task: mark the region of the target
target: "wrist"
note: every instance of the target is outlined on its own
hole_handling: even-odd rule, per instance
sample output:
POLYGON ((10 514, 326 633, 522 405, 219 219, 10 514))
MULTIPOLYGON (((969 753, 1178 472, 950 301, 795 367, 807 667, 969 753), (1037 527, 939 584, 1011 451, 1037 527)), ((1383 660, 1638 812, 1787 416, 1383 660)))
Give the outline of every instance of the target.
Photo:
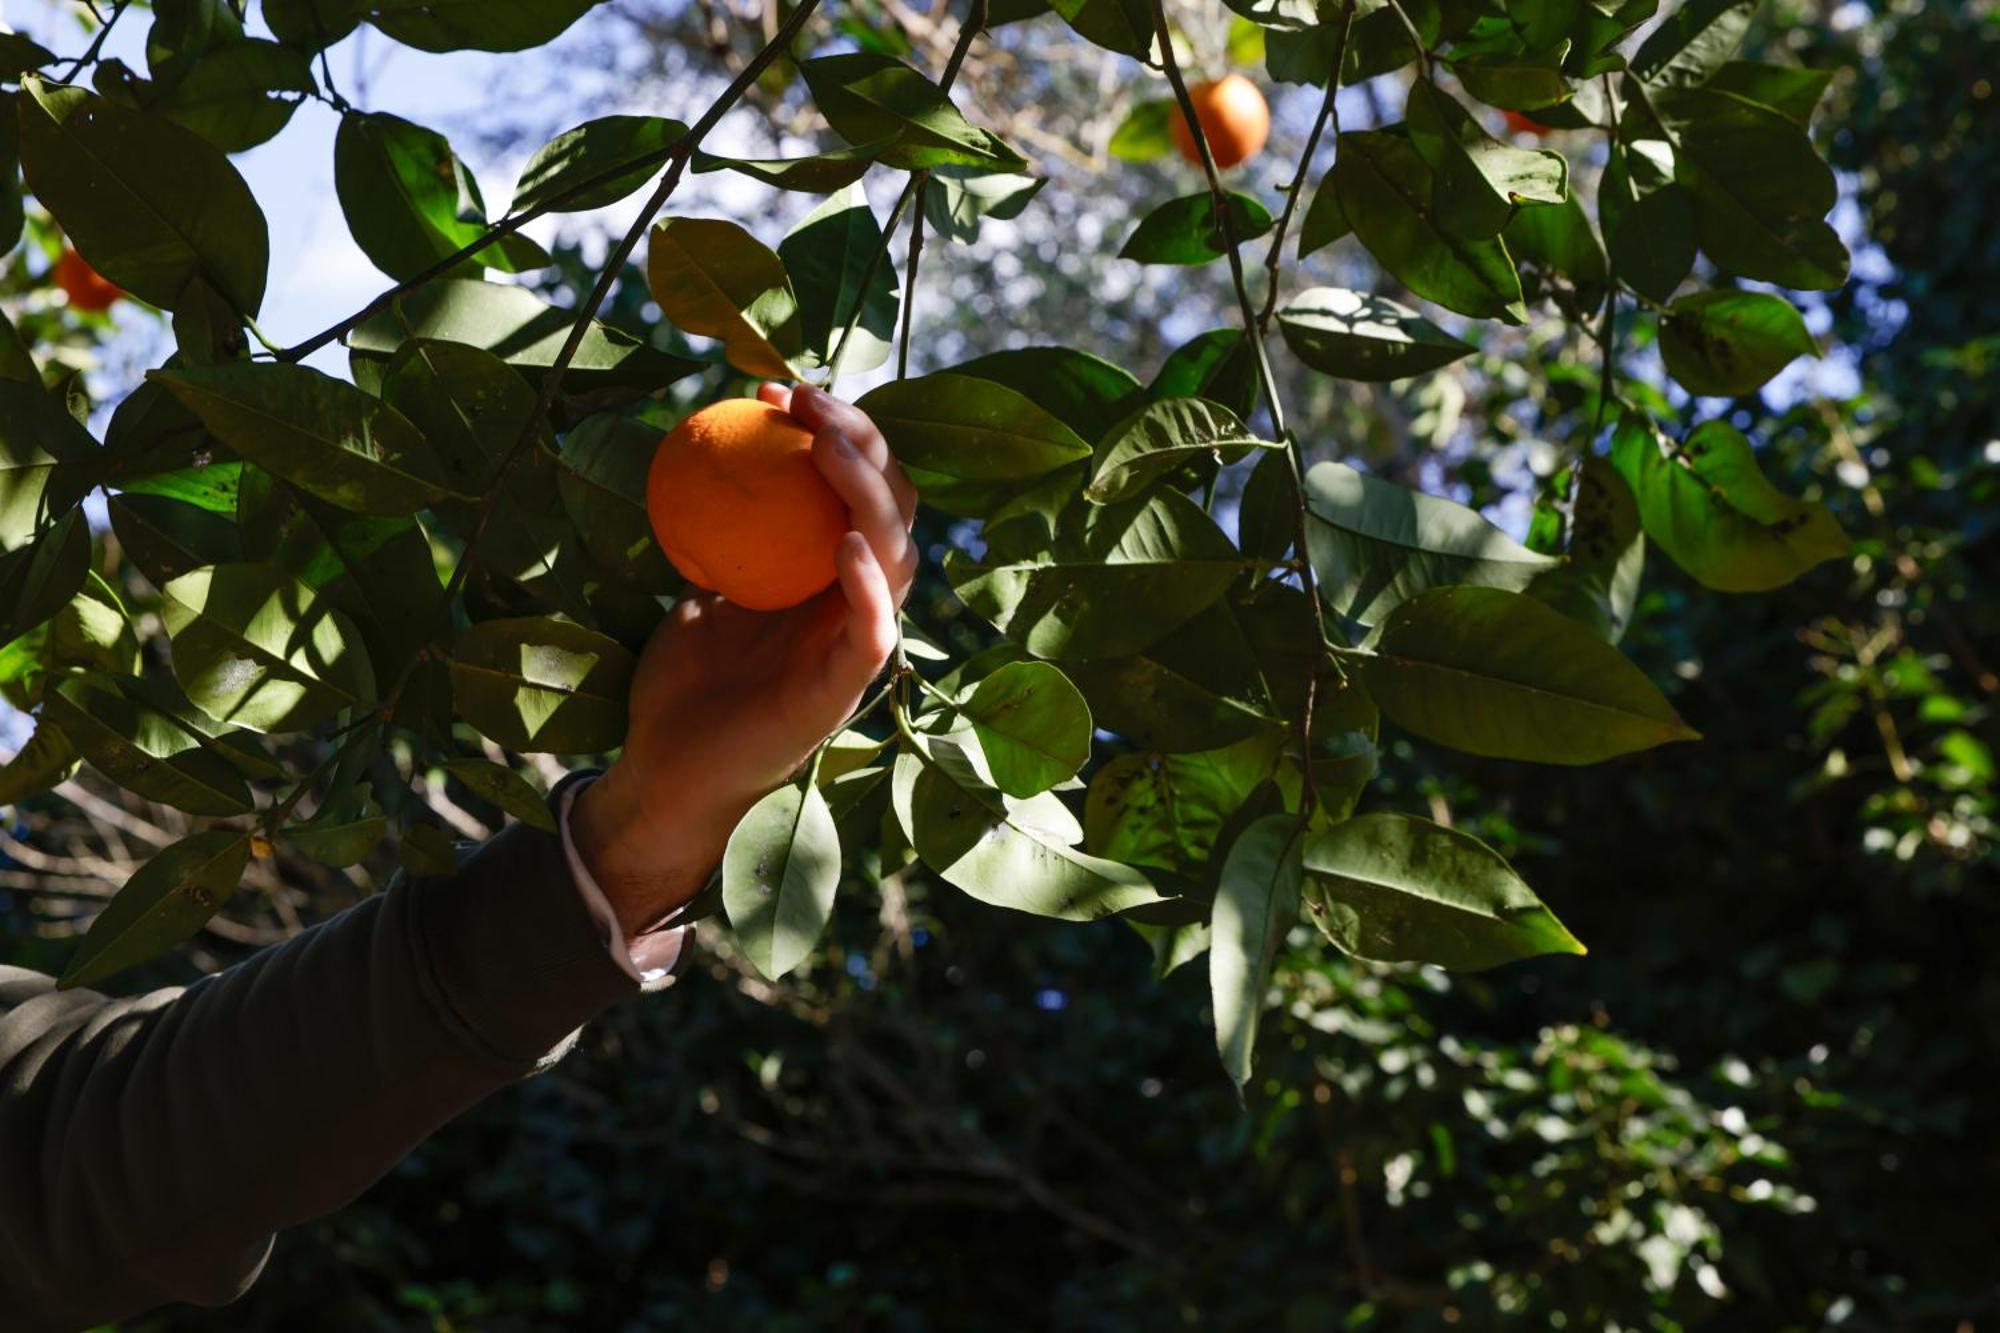
POLYGON ((575 850, 609 904, 628 942, 658 923, 701 891, 720 858, 740 811, 732 813, 686 792, 661 791, 662 783, 641 781, 620 761, 581 789, 571 807, 569 829, 575 850))

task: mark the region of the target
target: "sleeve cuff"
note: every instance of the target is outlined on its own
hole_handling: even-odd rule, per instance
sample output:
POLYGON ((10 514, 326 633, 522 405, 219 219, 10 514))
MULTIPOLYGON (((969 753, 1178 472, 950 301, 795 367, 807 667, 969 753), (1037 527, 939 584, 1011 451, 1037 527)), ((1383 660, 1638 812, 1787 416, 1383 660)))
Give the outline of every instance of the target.
MULTIPOLYGON (((658 991, 672 985, 687 948, 690 925, 661 925, 633 938, 621 949, 614 943, 611 948, 616 961, 626 968, 644 992, 658 991)), ((579 775, 559 785, 552 797, 564 854, 571 877, 588 911, 605 932, 607 940, 616 941, 621 934, 608 899, 577 852, 571 832, 570 816, 575 797, 596 778, 596 773, 579 775)))

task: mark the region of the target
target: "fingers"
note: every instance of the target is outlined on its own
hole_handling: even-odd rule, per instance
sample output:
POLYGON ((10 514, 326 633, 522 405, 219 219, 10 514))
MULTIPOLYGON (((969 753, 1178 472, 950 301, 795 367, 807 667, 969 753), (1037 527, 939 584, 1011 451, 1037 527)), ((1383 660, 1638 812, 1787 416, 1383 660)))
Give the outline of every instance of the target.
POLYGON ((864 411, 817 389, 801 386, 791 393, 787 410, 808 428, 818 432, 830 427, 842 431, 861 453, 887 480, 906 527, 914 520, 918 494, 893 457, 881 432, 864 411))
POLYGON ((892 594, 888 579, 869 542, 858 532, 850 532, 844 537, 836 559, 839 580, 847 608, 844 631, 830 655, 828 664, 834 681, 843 692, 851 691, 856 697, 882 669, 894 649, 897 637, 896 616, 897 599, 892 594))
POLYGON ((863 455, 841 427, 829 426, 821 428, 813 439, 813 461, 834 491, 848 506, 851 525, 872 552, 874 562, 884 574, 899 605, 914 579, 919 555, 910 536, 908 522, 885 474, 863 455))
POLYGON ((756 396, 761 401, 782 411, 790 412, 793 398, 793 391, 790 385, 779 382, 764 382, 759 385, 756 396))

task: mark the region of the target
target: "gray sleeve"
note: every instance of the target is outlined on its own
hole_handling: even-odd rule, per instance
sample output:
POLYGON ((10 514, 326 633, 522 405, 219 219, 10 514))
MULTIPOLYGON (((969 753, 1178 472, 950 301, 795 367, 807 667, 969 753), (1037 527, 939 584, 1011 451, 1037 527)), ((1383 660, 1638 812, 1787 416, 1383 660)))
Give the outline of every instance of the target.
POLYGON ((580 1024, 640 988, 613 950, 623 948, 575 890, 558 837, 515 824, 469 858, 456 874, 399 884, 312 930, 189 987, 116 1000, 86 991, 58 992, 44 975, 0 967, 0 1324, 11 1330, 75 1329, 172 1301, 218 1304, 239 1296, 260 1271, 276 1229, 331 1211, 354 1198, 432 1131, 486 1095, 560 1057, 580 1024))

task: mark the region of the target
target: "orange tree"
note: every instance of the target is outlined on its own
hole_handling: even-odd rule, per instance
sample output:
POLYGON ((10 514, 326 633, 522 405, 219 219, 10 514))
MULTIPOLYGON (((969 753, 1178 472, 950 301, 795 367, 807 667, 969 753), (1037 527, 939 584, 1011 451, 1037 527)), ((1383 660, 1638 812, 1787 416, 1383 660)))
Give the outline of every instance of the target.
MULTIPOLYGON (((1648 544, 1710 590, 1770 590, 1847 548, 1828 511, 1769 482, 1745 433, 1693 400, 1749 396, 1814 344, 1783 289, 1837 289, 1848 255, 1825 219, 1835 182, 1806 133, 1825 75, 1734 59, 1753 6, 1694 0, 1658 14, 1653 0, 1238 0, 1273 77, 1326 87, 1282 197, 1234 191, 1197 133, 1205 189, 1152 207, 1119 250, 1136 264, 1212 266, 1239 318, 1175 351, 1149 381, 1056 341, 913 372, 911 299, 925 249, 1032 206, 1036 164, 951 98, 966 57, 996 24, 1056 20, 1035 0, 974 0, 935 71, 900 60, 867 7, 829 27, 805 0, 692 121, 612 114, 563 132, 533 156, 500 213, 438 132, 344 100, 318 57, 361 24, 419 50, 527 51, 559 36, 593 1, 266 0, 259 38, 236 0, 155 0, 144 75, 100 58, 105 30, 143 10, 122 1, 76 58, 0 33, 15 114, 0 124, 0 222, 22 217, 22 190, 102 278, 167 315, 175 347, 92 431, 83 385, 0 323, 0 685, 36 728, 0 776, 0 801, 46 793, 85 763, 113 784, 194 818, 110 900, 66 965, 65 984, 95 983, 209 924, 257 861, 351 865, 391 838, 410 873, 445 869, 456 855, 423 787, 545 822, 521 755, 594 756, 619 744, 634 653, 678 587, 647 526, 644 482, 657 440, 689 406, 676 381, 839 380, 894 361, 894 377, 861 396, 933 512, 968 522, 942 569, 959 604, 993 629, 976 652, 945 650, 911 624, 882 689, 800 775, 745 818, 706 900, 753 963, 774 976, 812 954, 846 880, 918 866, 985 904, 1071 921, 1122 916, 1170 970, 1206 954, 1218 1049, 1232 1079, 1246 1082, 1276 953, 1301 919, 1358 958, 1472 969, 1582 946, 1490 846, 1441 822, 1357 810, 1384 725, 1468 754, 1546 764, 1591 764, 1697 734, 1617 644, 1638 596, 1648 544), (1340 384, 1397 382, 1442 371, 1497 325, 1557 327, 1597 348, 1598 373, 1540 372, 1575 424, 1522 542, 1465 505, 1302 453, 1318 428, 1287 410, 1274 357, 1340 384), (229 156, 278 135, 303 96, 339 110, 333 177, 356 246, 393 281, 331 327, 289 343, 266 334, 267 222, 229 156), (575 310, 503 279, 550 263, 525 224, 644 197, 575 310), (825 127, 821 152, 770 161, 714 156, 707 136, 755 85, 797 75, 825 127), (739 222, 670 211, 688 172, 727 171, 824 200, 771 248, 739 222), (704 359, 597 318, 642 242, 649 290, 665 322, 710 349, 704 359), (1371 290, 1300 286, 1295 260, 1348 237, 1373 259, 1371 290), (1394 90, 1403 120, 1343 130, 1336 92, 1368 79, 1394 90), (1682 396, 1625 373, 1621 347, 1651 347, 1682 396), (1495 133, 1509 112, 1560 131, 1568 152, 1495 133), (886 221, 858 188, 871 171, 904 174, 886 221), (1213 505, 1224 469, 1244 478, 1232 536, 1213 505), (349 353, 346 379, 301 364, 336 343, 349 353), (93 532, 81 504, 106 494, 110 532, 93 532)), ((1064 0, 1050 7, 1083 39, 1162 71, 1173 98, 1140 105, 1115 136, 1126 158, 1168 152, 1193 106, 1178 47, 1215 36, 1181 27, 1162 0, 1064 0)))

